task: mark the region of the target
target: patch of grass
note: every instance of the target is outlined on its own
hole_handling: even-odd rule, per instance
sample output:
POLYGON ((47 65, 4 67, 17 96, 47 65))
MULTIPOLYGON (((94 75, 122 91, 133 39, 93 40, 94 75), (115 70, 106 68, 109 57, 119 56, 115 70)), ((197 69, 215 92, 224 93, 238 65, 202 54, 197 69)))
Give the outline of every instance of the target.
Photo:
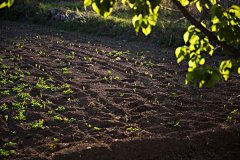
POLYGON ((132 25, 132 11, 127 6, 120 4, 116 6, 113 12, 109 17, 105 18, 102 17, 93 12, 91 8, 84 9, 82 0, 78 2, 60 1, 49 1, 39 2, 30 0, 26 1, 22 0, 18 0, 12 8, 8 9, 4 9, 0 11, 0 13, 4 19, 22 21, 30 23, 46 25, 51 26, 59 30, 63 30, 74 31, 92 35, 97 36, 103 36, 112 37, 120 39, 125 39, 131 41, 145 40, 165 46, 177 46, 183 43, 182 40, 182 34, 188 24, 185 19, 178 21, 183 16, 179 12, 175 12, 168 10, 161 9, 159 15, 157 26, 153 28, 152 34, 146 38, 141 32, 137 36, 132 25), (84 19, 69 22, 57 21, 50 20, 47 13, 47 10, 53 8, 57 8, 62 10, 66 12, 74 12, 80 15, 84 15, 84 19))

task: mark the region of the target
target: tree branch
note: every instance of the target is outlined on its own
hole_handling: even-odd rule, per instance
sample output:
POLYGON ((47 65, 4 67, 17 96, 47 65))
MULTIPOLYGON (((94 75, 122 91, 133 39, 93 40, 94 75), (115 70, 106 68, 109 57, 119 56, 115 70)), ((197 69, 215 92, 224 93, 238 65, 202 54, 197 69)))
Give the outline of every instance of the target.
POLYGON ((187 9, 183 6, 182 5, 178 0, 172 0, 172 1, 178 8, 188 20, 200 30, 208 37, 211 42, 214 42, 219 45, 223 47, 223 48, 231 53, 231 57, 236 59, 240 58, 240 51, 238 50, 234 47, 229 45, 225 42, 223 42, 219 41, 217 37, 213 34, 214 33, 210 31, 206 28, 190 14, 187 9))

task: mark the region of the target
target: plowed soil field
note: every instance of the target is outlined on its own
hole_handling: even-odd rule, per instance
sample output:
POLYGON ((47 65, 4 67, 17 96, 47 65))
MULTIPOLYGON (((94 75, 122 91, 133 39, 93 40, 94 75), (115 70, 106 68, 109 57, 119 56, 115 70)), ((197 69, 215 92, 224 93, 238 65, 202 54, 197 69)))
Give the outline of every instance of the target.
POLYGON ((166 49, 143 42, 130 42, 98 37, 94 37, 68 32, 61 32, 40 26, 29 25, 5 21, 0 21, 0 140, 1 152, 11 155, 0 157, 2 159, 31 160, 36 159, 75 160, 129 160, 196 159, 228 159, 237 160, 240 156, 240 130, 239 126, 240 90, 240 77, 234 74, 228 82, 222 81, 213 88, 200 89, 184 85, 186 66, 177 64, 174 55, 174 49, 166 49))

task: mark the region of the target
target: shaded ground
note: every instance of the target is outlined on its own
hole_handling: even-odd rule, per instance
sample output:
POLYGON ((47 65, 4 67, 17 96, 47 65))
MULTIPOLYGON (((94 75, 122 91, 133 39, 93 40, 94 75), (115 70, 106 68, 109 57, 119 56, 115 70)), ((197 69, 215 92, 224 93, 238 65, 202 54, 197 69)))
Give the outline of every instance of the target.
POLYGON ((1 90, 0 103, 0 146, 16 150, 16 154, 9 159, 81 159, 137 159, 238 159, 240 151, 239 122, 239 115, 238 111, 240 99, 240 85, 239 77, 235 76, 229 82, 223 82, 212 89, 195 89, 184 85, 184 66, 179 67, 175 61, 173 50, 164 49, 150 44, 138 44, 91 37, 84 37, 75 33, 59 32, 37 26, 31 26, 4 21, 0 21, 1 90), (6 143, 10 141, 16 143, 6 147, 6 143), (22 92, 17 92, 20 87, 22 92))

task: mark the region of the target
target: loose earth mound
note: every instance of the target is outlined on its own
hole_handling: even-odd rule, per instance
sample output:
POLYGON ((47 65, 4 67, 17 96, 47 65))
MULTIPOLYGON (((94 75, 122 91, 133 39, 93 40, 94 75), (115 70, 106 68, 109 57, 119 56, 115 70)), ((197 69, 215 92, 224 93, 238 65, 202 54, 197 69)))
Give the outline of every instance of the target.
POLYGON ((49 159, 62 160, 66 159, 101 160, 125 160, 186 159, 238 159, 240 152, 239 108, 240 100, 240 84, 239 76, 235 75, 227 82, 222 82, 213 88, 199 89, 184 85, 185 66, 177 66, 173 49, 165 49, 151 44, 132 42, 117 41, 113 39, 94 37, 73 33, 56 31, 38 26, 30 26, 25 24, 0 21, 0 84, 1 88, 0 97, 0 152, 3 159, 49 159))

